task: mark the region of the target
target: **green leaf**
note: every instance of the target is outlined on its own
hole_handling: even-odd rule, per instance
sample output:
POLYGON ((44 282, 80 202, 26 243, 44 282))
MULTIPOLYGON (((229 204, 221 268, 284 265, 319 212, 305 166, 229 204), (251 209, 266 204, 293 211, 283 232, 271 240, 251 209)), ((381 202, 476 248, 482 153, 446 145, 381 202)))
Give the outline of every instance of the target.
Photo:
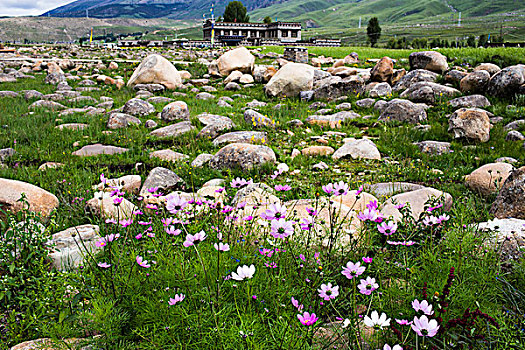
POLYGON ((12 264, 9 266, 9 270, 12 275, 16 267, 14 264, 12 264))

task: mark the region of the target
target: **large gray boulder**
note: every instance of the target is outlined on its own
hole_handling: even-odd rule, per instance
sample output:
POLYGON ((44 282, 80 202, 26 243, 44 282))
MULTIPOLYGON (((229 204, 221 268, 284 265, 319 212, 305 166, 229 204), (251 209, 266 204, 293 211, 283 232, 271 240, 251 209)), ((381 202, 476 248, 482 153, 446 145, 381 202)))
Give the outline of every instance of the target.
POLYGON ((311 90, 313 88, 314 72, 315 68, 307 64, 295 63, 292 62, 287 64, 277 71, 277 72, 266 85, 265 90, 266 94, 273 97, 278 96, 297 97, 301 91, 311 90))
POLYGON ((514 169, 513 165, 506 163, 501 162, 497 163, 492 163, 486 164, 473 171, 473 172, 465 177, 465 182, 468 187, 475 191, 479 192, 484 195, 489 195, 498 191, 514 169))
POLYGON ((482 108, 487 107, 491 105, 490 101, 483 95, 470 95, 468 96, 464 96, 456 98, 452 100, 448 101, 448 104, 453 107, 460 108, 482 108))
POLYGON ((393 91, 398 92, 405 90, 413 84, 420 82, 434 82, 437 80, 438 74, 435 73, 428 70, 422 69, 418 69, 409 72, 400 79, 393 87, 393 91))
POLYGON ((86 255, 95 253, 98 249, 95 243, 101 239, 99 226, 95 225, 87 224, 66 229, 57 233, 53 234, 51 239, 46 244, 53 248, 49 255, 52 261, 52 266, 58 270, 67 271, 78 267, 83 264, 86 255))
POLYGON ((424 51, 422 52, 415 52, 409 55, 409 61, 411 70, 418 69, 424 69, 428 70, 442 74, 448 70, 447 57, 438 52, 434 51, 424 51))
POLYGON ((176 189, 180 188, 184 184, 184 180, 181 178, 174 172, 168 169, 161 167, 156 167, 150 171, 140 191, 140 196, 149 196, 153 192, 147 191, 150 189, 157 188, 157 191, 165 194, 176 189))
POLYGON ((23 193, 29 205, 29 211, 37 213, 46 218, 59 206, 59 201, 56 196, 45 190, 34 185, 24 182, 15 180, 0 178, 0 219, 2 219, 4 215, 1 211, 9 211, 13 213, 17 213, 25 208, 25 203, 19 201, 23 193))
POLYGON ((176 101, 168 104, 164 107, 161 113, 161 119, 167 122, 178 120, 189 120, 190 116, 190 112, 188 107, 186 103, 182 101, 176 101))
POLYGON ((393 99, 387 103, 378 119, 380 121, 389 122, 396 121, 407 122, 415 124, 427 119, 427 115, 425 109, 420 105, 407 100, 401 99, 393 99))
POLYGON ((122 109, 123 113, 129 114, 135 116, 146 116, 150 114, 155 112, 155 107, 150 103, 146 101, 136 98, 132 98, 126 102, 122 109))
POLYGON ((273 163, 277 160, 274 151, 270 148, 266 146, 255 145, 246 143, 232 143, 220 149, 209 162, 210 167, 216 169, 228 169, 239 168, 245 171, 262 165, 266 163, 273 163))
POLYGON ((316 83, 314 87, 313 98, 316 99, 334 99, 341 96, 355 95, 363 93, 365 86, 365 81, 359 75, 353 75, 343 79, 343 78, 335 76, 321 80, 316 83))
POLYGON ((500 219, 507 218, 525 219, 525 167, 521 167, 511 172, 503 184, 489 212, 500 219))
POLYGON ((151 136, 155 136, 162 139, 169 138, 174 138, 189 132, 196 129, 195 128, 190 121, 183 121, 178 123, 169 125, 155 130, 149 133, 151 136))
POLYGON ((228 51, 219 57, 216 62, 218 71, 222 76, 227 76, 233 71, 237 70, 243 73, 247 73, 251 74, 254 66, 255 60, 255 56, 252 55, 247 48, 243 47, 239 47, 232 50, 228 51))
POLYGON ((402 98, 407 98, 415 102, 419 102, 432 104, 439 100, 448 98, 456 96, 462 94, 457 89, 450 87, 431 82, 419 82, 411 85, 399 96, 402 98))
POLYGON ((336 160, 343 158, 350 157, 354 159, 369 159, 380 160, 381 156, 379 151, 373 141, 366 139, 359 139, 349 138, 351 139, 346 139, 344 145, 332 154, 332 158, 336 160))
POLYGON ((483 93, 489 81, 491 76, 487 71, 483 70, 477 70, 479 71, 474 71, 470 73, 460 80, 460 90, 464 93, 483 93))
POLYGON ((475 108, 462 108, 456 111, 449 117, 449 126, 448 131, 453 133, 455 138, 466 138, 483 142, 487 142, 490 138, 490 130, 491 126, 489 117, 485 111, 475 108))
POLYGON ((147 84, 152 83, 157 84, 161 84, 168 89, 175 89, 182 86, 182 80, 176 67, 165 58, 157 54, 152 54, 145 58, 136 69, 128 81, 127 86, 132 87, 138 84, 147 84))
POLYGON ((521 85, 525 83, 525 65, 520 64, 513 66, 507 67, 502 70, 494 75, 490 80, 487 87, 487 94, 494 96, 505 97, 510 98, 516 93, 517 93, 521 85))

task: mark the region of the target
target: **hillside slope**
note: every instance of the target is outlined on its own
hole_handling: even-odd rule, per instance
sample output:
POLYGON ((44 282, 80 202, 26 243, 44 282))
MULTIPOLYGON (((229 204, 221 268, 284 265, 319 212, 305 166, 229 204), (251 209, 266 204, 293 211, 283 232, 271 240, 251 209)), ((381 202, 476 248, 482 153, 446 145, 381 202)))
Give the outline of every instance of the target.
MULTIPOLYGON (((85 17, 87 9, 89 17, 100 18, 129 17, 127 18, 157 18, 164 17, 178 19, 202 18, 202 14, 209 15, 211 4, 215 2, 215 12, 218 16, 222 14, 227 4, 231 0, 218 0, 214 1, 206 0, 78 0, 44 13, 42 16, 63 17, 85 17)), ((286 0, 243 0, 244 5, 250 10, 272 5, 286 0)))
POLYGON ((497 13, 510 12, 525 9, 525 1, 521 0, 421 0, 415 1, 407 0, 289 0, 288 1, 252 11, 251 15, 254 20, 259 20, 267 16, 281 20, 293 20, 313 24, 322 27, 337 27, 344 28, 356 25, 361 17, 363 22, 374 16, 378 17, 381 23, 411 22, 422 21, 439 16, 445 18, 458 17, 458 12, 462 12, 462 18, 482 16, 497 13))

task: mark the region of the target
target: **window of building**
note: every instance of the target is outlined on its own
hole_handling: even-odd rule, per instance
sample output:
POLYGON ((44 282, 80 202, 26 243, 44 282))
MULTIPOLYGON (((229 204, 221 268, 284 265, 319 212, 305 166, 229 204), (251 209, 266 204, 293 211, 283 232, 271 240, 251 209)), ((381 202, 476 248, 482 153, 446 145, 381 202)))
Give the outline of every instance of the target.
POLYGON ((296 31, 292 31, 291 35, 293 38, 297 38, 298 33, 296 31))
POLYGON ((287 37, 288 34, 287 31, 283 31, 282 33, 282 37, 287 37))

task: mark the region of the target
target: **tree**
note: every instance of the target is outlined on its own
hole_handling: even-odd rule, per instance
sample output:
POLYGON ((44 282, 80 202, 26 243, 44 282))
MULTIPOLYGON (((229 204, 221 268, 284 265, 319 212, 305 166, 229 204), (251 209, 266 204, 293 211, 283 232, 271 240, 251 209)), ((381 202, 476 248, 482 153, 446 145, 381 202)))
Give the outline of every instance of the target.
POLYGON ((268 24, 272 23, 272 20, 270 16, 266 16, 263 21, 263 23, 268 24))
POLYGON ((467 46, 470 47, 476 47, 476 41, 474 36, 469 36, 467 39, 467 46))
POLYGON ((239 1, 231 1, 226 7, 223 15, 224 19, 224 22, 249 22, 249 17, 247 14, 247 10, 245 6, 239 1))
POLYGON ((372 17, 369 21, 367 29, 367 33, 368 39, 372 47, 374 47, 381 35, 381 27, 379 26, 379 22, 377 17, 372 17))
POLYGON ((481 34, 478 41, 478 47, 485 47, 486 43, 487 45, 488 39, 486 34, 485 34, 481 34))

